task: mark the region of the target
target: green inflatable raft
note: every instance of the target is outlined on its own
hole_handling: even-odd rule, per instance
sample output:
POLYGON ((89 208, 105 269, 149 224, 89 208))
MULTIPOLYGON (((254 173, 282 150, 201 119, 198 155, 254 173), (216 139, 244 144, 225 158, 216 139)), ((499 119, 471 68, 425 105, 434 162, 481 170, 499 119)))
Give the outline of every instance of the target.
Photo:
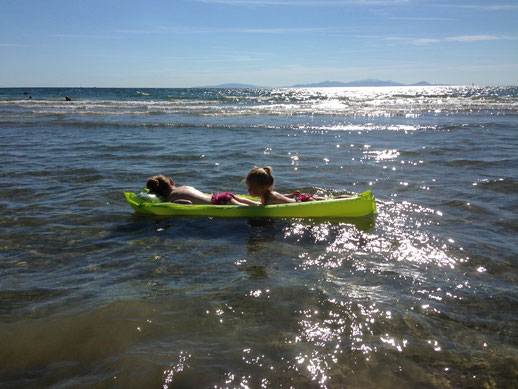
MULTIPOLYGON (((232 218, 264 217, 271 218, 280 218, 353 217, 362 217, 377 213, 375 199, 370 189, 353 197, 336 199, 330 198, 325 200, 261 206, 217 205, 190 205, 162 202, 154 195, 144 191, 139 194, 124 192, 126 199, 136 212, 140 214, 149 214, 165 216, 198 216, 232 218)), ((259 199, 248 196, 241 196, 250 198, 259 201, 259 199)))

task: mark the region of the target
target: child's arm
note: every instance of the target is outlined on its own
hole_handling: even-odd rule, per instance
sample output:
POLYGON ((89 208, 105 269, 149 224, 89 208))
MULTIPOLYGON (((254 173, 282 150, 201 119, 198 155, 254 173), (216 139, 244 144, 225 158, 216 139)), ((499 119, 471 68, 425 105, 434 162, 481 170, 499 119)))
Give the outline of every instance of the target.
POLYGON ((298 197, 300 196, 300 192, 301 191, 297 190, 296 191, 290 194, 281 194, 284 196, 290 198, 298 197))
POLYGON ((309 194, 301 194, 299 190, 298 190, 290 194, 284 194, 286 197, 294 199, 297 201, 305 201, 309 201, 303 199, 309 197, 309 200, 313 201, 319 201, 324 200, 327 198, 315 195, 309 194))
POLYGON ((175 202, 173 203, 182 204, 191 205, 193 204, 192 201, 185 199, 178 199, 172 202, 175 202))
POLYGON ((234 199, 238 202, 245 205, 254 206, 261 205, 261 203, 245 198, 237 196, 234 196, 234 199))

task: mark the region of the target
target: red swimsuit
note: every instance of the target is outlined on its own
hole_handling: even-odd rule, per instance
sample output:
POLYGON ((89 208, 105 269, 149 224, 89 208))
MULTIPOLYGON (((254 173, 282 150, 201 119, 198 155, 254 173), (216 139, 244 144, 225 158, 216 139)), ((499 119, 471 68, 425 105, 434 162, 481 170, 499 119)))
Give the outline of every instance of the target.
POLYGON ((221 193, 215 193, 212 195, 211 202, 214 205, 225 205, 231 200, 235 198, 235 197, 232 193, 228 192, 223 192, 221 193))
POLYGON ((300 196, 296 196, 294 197, 297 202, 305 202, 311 200, 313 196, 312 194, 301 194, 300 196))

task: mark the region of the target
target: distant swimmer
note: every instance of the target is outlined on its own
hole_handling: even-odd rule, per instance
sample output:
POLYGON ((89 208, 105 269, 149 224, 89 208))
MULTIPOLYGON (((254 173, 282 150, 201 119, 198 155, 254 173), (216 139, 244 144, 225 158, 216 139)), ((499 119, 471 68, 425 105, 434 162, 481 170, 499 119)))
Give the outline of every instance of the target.
POLYGON ((65 96, 65 100, 68 101, 72 101, 72 100, 69 96, 65 96))

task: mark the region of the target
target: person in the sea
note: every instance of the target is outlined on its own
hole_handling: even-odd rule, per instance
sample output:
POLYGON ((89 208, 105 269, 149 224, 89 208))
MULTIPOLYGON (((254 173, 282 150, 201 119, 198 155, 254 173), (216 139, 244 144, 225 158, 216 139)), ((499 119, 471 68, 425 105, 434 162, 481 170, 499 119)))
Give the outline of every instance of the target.
POLYGON ((168 202, 183 204, 202 204, 225 205, 242 205, 246 206, 251 205, 258 205, 259 203, 248 199, 236 196, 229 192, 215 193, 212 196, 204 193, 191 186, 182 186, 176 187, 172 179, 163 175, 157 175, 148 179, 146 185, 149 191, 162 197, 168 202))
POLYGON ((290 194, 282 194, 274 190, 274 186, 273 169, 269 166, 263 167, 265 168, 254 167, 247 175, 245 180, 249 193, 253 196, 261 198, 261 204, 263 205, 302 202, 316 200, 323 200, 323 198, 309 194, 301 194, 298 190, 290 194))
MULTIPOLYGON (((313 201, 319 201, 324 200, 326 198, 311 194, 301 194, 298 190, 290 194, 282 194, 274 190, 274 185, 273 170, 269 165, 263 168, 255 167, 247 174, 245 181, 249 192, 252 196, 261 198, 261 205, 280 204, 313 201)), ((347 198, 352 196, 344 195, 340 195, 333 198, 347 198)))

